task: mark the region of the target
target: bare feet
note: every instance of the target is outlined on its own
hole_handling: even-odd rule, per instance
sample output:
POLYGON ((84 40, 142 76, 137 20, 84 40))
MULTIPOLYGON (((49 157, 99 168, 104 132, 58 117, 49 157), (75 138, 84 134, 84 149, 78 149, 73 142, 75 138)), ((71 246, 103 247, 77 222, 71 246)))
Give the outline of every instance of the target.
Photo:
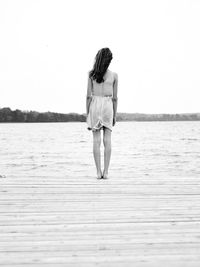
POLYGON ((108 179, 108 172, 103 171, 105 172, 103 172, 103 177, 101 178, 105 179, 108 179))
POLYGON ((97 172, 97 179, 101 179, 102 177, 102 172, 97 172))

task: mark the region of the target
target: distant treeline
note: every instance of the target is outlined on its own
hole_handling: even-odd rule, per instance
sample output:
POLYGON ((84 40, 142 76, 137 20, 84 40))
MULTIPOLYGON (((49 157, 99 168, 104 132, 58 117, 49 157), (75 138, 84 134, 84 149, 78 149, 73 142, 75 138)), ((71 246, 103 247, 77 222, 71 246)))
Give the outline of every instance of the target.
POLYGON ((172 114, 151 114, 133 113, 119 113, 117 117, 117 120, 120 121, 200 121, 200 113, 190 113, 172 114))
POLYGON ((78 121, 83 122, 85 121, 85 117, 86 116, 75 113, 71 113, 65 114, 50 112, 46 112, 28 111, 22 111, 18 109, 12 111, 11 109, 6 107, 7 108, 4 108, 0 109, 0 122, 69 122, 78 121))
MULTIPOLYGON (((86 114, 70 113, 64 114, 60 113, 48 112, 26 111, 22 111, 18 109, 12 111, 9 107, 5 107, 0 109, 0 122, 71 122, 75 121, 80 122, 86 122, 86 114)), ((200 121, 200 113, 193 113, 171 114, 152 114, 132 113, 117 113, 117 121, 200 121)))

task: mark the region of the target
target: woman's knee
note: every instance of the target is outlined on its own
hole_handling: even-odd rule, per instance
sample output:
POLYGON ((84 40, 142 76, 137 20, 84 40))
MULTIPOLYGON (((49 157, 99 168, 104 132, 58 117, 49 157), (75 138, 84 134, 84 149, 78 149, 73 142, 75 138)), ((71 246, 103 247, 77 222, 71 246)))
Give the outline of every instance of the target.
POLYGON ((105 147, 110 148, 111 148, 111 137, 108 135, 104 135, 103 142, 105 147))
POLYGON ((101 138, 100 133, 95 133, 97 134, 94 134, 93 142, 95 146, 99 147, 101 144, 101 138))
POLYGON ((94 140, 94 144, 96 147, 100 147, 101 143, 101 141, 99 137, 98 139, 96 139, 94 140))

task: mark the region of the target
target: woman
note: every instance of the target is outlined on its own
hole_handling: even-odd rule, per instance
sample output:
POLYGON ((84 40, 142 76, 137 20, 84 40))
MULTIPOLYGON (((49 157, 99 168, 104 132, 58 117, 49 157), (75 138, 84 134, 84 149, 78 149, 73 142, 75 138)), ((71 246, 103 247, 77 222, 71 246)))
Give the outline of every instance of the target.
POLYGON ((108 178, 108 170, 110 161, 111 151, 111 138, 112 126, 114 126, 116 122, 117 105, 118 77, 117 73, 111 71, 108 68, 112 59, 112 54, 109 48, 101 48, 98 52, 95 58, 95 62, 93 68, 89 73, 88 78, 87 96, 86 105, 86 110, 87 118, 88 130, 92 130, 93 136, 93 153, 96 167, 97 171, 97 179, 104 178, 104 179, 108 178), (100 152, 101 138, 101 128, 103 131, 104 157, 104 169, 102 173, 101 169, 101 156, 100 152))

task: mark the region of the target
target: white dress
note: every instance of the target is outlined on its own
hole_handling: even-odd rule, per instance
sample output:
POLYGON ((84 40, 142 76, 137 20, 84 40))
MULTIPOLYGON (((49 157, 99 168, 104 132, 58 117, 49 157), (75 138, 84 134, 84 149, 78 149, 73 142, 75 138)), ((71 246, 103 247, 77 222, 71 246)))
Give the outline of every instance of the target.
POLYGON ((95 82, 93 79, 92 84, 92 89, 91 100, 89 108, 89 112, 86 121, 88 126, 87 129, 92 131, 99 130, 103 128, 103 126, 111 130, 112 132, 113 118, 113 92, 114 76, 114 72, 107 70, 107 71, 104 76, 104 82, 100 83, 95 82))

